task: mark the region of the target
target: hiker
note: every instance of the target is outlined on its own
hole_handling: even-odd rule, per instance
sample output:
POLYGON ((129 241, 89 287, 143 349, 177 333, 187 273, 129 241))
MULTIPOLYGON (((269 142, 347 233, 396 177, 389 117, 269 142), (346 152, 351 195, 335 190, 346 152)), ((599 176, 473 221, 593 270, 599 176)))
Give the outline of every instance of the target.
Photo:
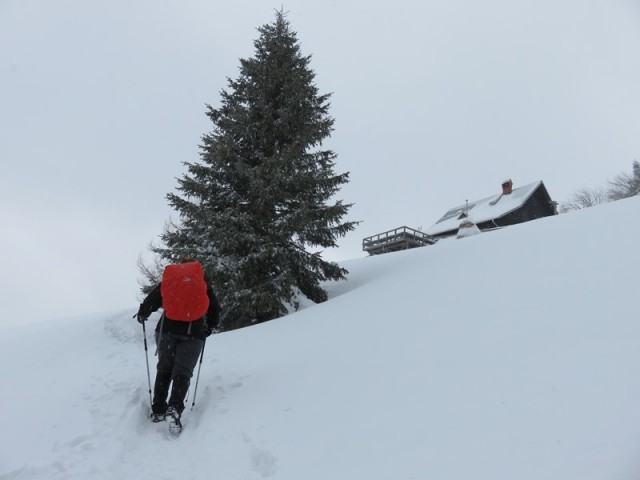
POLYGON ((171 431, 181 431, 180 417, 184 409, 184 402, 195 366, 204 347, 205 338, 218 328, 220 307, 213 289, 206 280, 201 264, 194 259, 183 259, 180 264, 165 266, 162 280, 146 297, 141 304, 136 317, 139 324, 145 322, 151 314, 162 307, 164 312, 155 329, 158 360, 153 396, 151 417, 154 422, 159 422, 168 417, 171 431), (167 402, 170 385, 171 393, 167 402))

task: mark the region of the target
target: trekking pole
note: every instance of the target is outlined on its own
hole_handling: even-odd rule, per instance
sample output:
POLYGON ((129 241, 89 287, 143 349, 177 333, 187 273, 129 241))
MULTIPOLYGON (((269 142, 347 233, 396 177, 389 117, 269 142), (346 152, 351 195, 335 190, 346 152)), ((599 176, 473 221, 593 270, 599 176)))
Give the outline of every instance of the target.
POLYGON ((203 345, 201 354, 199 364, 197 375, 196 382, 194 389, 193 402, 192 400, 191 410, 193 410, 195 403, 197 391, 198 384, 199 380, 200 372, 203 360, 204 350, 206 343, 206 337, 203 341, 203 345))
POLYGON ((148 350, 146 332, 145 322, 143 320, 142 325, 144 339, 144 343, 146 363, 147 374, 148 380, 148 390, 150 402, 150 408, 152 408, 152 393, 151 388, 150 373, 148 355, 148 350))

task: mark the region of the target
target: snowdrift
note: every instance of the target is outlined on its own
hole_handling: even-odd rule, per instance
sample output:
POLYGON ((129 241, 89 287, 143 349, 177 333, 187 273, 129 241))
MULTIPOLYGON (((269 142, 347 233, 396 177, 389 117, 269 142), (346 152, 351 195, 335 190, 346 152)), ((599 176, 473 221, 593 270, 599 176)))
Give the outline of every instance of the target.
MULTIPOLYGON (((347 282, 329 284, 330 300, 269 323, 211 337, 207 343, 195 408, 184 415, 185 430, 178 440, 169 439, 162 425, 147 421, 149 399, 141 328, 131 317, 137 308, 0 330, 0 357, 5 368, 0 396, 3 415, 0 425, 0 480, 53 479, 272 479, 293 480, 484 479, 637 480, 640 476, 640 327, 637 307, 640 231, 637 220, 640 198, 636 198, 409 251, 343 262, 351 272, 347 282)), ((151 335, 148 327, 152 376, 155 370, 151 335)))

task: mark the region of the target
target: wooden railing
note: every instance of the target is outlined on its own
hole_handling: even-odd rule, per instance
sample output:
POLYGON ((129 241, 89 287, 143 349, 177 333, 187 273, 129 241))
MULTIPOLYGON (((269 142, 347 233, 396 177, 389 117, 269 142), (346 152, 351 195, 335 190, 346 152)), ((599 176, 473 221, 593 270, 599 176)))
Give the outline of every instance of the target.
POLYGON ((434 244, 436 240, 432 237, 422 232, 406 226, 402 226, 392 230, 368 237, 363 239, 363 250, 372 255, 419 247, 434 244))

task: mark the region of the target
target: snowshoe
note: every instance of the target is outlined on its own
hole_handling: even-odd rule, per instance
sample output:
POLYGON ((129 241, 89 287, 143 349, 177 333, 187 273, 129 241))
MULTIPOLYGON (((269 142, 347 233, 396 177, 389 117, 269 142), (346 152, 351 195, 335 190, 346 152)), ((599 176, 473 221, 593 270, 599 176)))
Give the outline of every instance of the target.
POLYGON ((167 413, 151 413, 150 417, 153 423, 157 423, 165 421, 167 413))
POLYGON ((180 418, 180 414, 174 407, 169 407, 166 417, 168 421, 169 427, 169 431, 170 435, 175 437, 179 435, 182 430, 182 426, 180 418))

